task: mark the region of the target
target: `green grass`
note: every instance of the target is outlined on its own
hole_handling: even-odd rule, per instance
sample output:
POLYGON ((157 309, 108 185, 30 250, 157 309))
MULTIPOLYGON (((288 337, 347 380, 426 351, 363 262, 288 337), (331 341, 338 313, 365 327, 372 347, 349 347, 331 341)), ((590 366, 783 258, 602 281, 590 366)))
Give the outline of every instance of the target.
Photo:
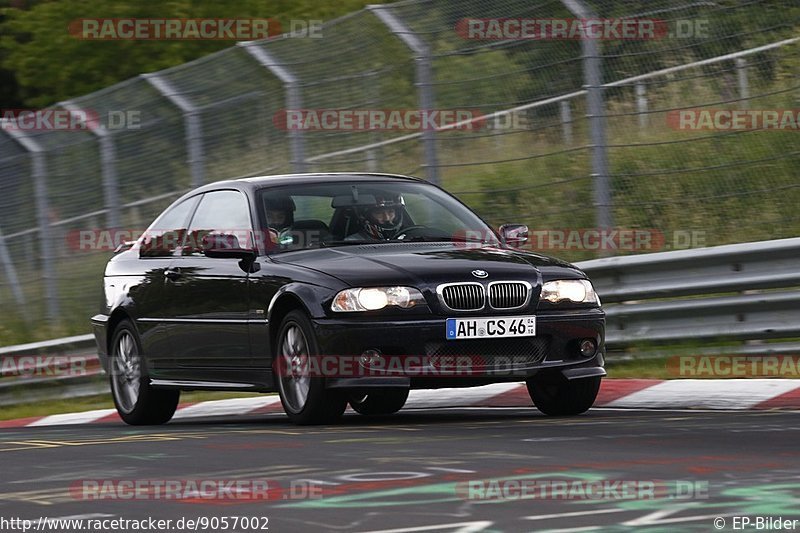
POLYGON ((636 359, 627 361, 613 362, 607 362, 606 367, 608 374, 608 378, 623 379, 627 378, 648 379, 675 379, 680 377, 670 373, 667 368, 667 357, 658 357, 660 358, 636 359))

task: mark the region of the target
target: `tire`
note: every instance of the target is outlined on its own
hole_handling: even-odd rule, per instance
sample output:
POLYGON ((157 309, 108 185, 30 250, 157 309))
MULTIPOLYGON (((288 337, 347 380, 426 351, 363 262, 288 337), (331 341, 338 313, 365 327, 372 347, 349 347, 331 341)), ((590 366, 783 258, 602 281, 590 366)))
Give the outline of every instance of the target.
POLYGON ((324 377, 309 375, 308 364, 303 364, 309 356, 319 355, 317 340, 310 319, 301 311, 295 310, 288 313, 281 323, 276 341, 273 369, 278 386, 280 398, 285 412, 292 422, 299 425, 307 425, 331 423, 339 419, 344 412, 347 405, 345 391, 326 389, 324 377))
POLYGON ((393 414, 399 411, 405 404, 409 394, 409 389, 379 389, 370 391, 365 394, 361 393, 353 393, 350 395, 349 404, 355 411, 363 415, 386 415, 393 414))
POLYGON ((172 418, 178 405, 180 394, 179 390, 161 390, 151 387, 141 348, 141 343, 137 332, 130 320, 122 320, 114 332, 110 353, 109 367, 111 391, 116 409, 123 421, 130 425, 157 425, 166 423, 172 418))
POLYGON ((584 413, 592 406, 597 396, 601 381, 601 377, 593 377, 568 380, 560 375, 538 376, 530 379, 526 382, 529 394, 536 408, 547 416, 572 416, 584 413))

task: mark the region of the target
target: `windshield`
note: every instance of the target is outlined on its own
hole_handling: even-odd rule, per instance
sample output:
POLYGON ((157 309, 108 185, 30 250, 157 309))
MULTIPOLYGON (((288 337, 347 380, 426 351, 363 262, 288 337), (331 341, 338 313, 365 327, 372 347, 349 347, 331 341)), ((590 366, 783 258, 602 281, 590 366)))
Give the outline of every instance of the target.
POLYGON ((269 236, 271 253, 305 249, 368 243, 407 242, 483 242, 494 245, 500 244, 493 231, 475 214, 448 194, 429 184, 416 182, 372 182, 343 180, 335 183, 294 185, 266 188, 259 191, 259 208, 269 236))

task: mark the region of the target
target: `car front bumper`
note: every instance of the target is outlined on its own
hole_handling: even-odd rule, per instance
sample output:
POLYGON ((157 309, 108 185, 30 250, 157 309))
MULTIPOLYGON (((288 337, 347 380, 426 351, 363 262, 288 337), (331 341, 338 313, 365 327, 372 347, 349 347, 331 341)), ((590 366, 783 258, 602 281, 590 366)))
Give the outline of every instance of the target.
POLYGON ((568 380, 604 375, 604 344, 605 324, 604 313, 599 309, 583 309, 537 314, 536 336, 531 337, 470 340, 447 340, 445 334, 446 318, 405 319, 357 318, 326 318, 313 320, 321 357, 331 360, 350 361, 349 365, 327 365, 326 377, 329 388, 349 388, 396 387, 429 388, 471 386, 499 382, 514 382, 523 381, 542 372, 560 373, 568 380), (583 339, 595 340, 597 351, 589 357, 581 355, 579 346, 583 339), (367 355, 381 354, 377 364, 370 364, 367 355))

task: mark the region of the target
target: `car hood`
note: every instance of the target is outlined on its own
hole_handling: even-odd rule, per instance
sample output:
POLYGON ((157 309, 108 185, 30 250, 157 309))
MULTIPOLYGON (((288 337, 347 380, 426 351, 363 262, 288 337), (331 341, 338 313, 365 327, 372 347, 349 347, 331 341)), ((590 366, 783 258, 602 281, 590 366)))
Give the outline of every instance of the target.
POLYGON ((528 252, 494 247, 476 247, 470 244, 452 243, 386 243, 384 244, 355 245, 313 250, 298 251, 272 256, 276 262, 292 264, 329 274, 353 286, 373 286, 387 283, 420 286, 457 281, 476 281, 473 270, 483 270, 488 274, 487 281, 515 279, 526 280, 534 284, 541 281, 541 274, 559 271, 569 277, 582 277, 576 267, 556 259, 528 252))

